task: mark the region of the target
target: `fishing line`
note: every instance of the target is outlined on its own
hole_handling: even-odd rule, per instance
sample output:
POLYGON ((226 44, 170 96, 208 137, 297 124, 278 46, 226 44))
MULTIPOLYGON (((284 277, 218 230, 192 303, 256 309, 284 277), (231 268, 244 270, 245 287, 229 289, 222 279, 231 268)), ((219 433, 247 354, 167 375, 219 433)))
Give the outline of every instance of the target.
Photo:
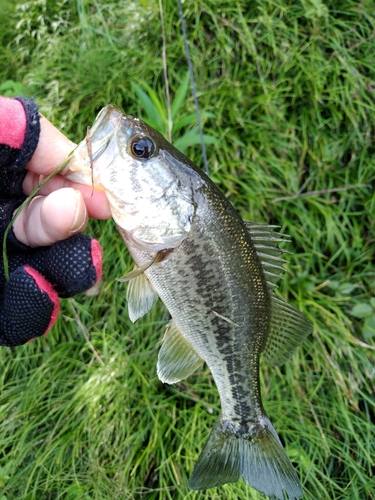
POLYGON ((186 56, 188 64, 188 68, 190 77, 191 88, 193 96, 196 112, 198 126, 203 157, 204 167, 205 172, 208 176, 209 174, 208 164, 205 145, 204 141, 203 132, 200 115, 199 107, 193 70, 190 54, 187 36, 186 27, 182 7, 181 0, 177 0, 184 42, 186 56))
POLYGON ((91 197, 93 196, 94 192, 94 187, 93 168, 93 158, 92 151, 91 134, 90 136, 91 130, 89 126, 88 125, 85 141, 86 139, 86 145, 89 159, 90 163, 91 176, 92 188, 91 197))
POLYGON ((61 172, 68 165, 71 160, 71 155, 73 154, 74 150, 69 153, 68 158, 64 163, 44 179, 30 194, 19 207, 15 213, 15 214, 7 226, 3 237, 3 241, 2 252, 3 260, 4 274, 6 282, 8 282, 10 277, 9 273, 9 269, 7 253, 7 238, 10 231, 14 223, 20 214, 31 200, 38 192, 42 186, 48 182, 53 177, 61 172))
POLYGON ((171 107, 171 103, 169 89, 169 85, 167 65, 166 47, 165 25, 164 21, 162 0, 159 0, 159 6, 161 23, 162 31, 162 54, 163 64, 164 76, 166 91, 167 109, 168 131, 168 137, 169 142, 172 142, 172 124, 171 107))

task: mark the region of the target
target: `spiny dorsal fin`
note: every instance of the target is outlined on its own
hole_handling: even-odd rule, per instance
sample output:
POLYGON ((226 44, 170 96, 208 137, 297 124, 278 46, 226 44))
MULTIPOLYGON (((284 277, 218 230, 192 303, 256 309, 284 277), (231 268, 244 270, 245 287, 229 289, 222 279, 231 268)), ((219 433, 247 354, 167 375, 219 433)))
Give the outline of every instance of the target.
POLYGON ((281 365, 290 359, 298 348, 312 331, 312 324, 302 313, 292 306, 288 304, 281 298, 271 292, 271 316, 269 333, 263 353, 264 360, 271 365, 281 365))
MULTIPOLYGON (((143 272, 137 273, 140 268, 134 267, 134 276, 129 281, 126 296, 128 303, 128 311, 131 321, 134 322, 148 312, 156 301, 158 296, 151 284, 143 272)), ((127 276, 131 275, 131 271, 127 276)))
POLYGON ((163 343, 159 353, 157 365, 157 373, 160 380, 164 383, 172 384, 186 378, 200 366, 203 362, 188 341, 182 335, 176 326, 173 320, 167 325, 163 343))
POLYGON ((278 247, 278 243, 290 241, 289 237, 290 236, 278 233, 274 230, 280 226, 244 222, 250 234, 258 255, 261 261, 268 285, 270 289, 276 288, 279 280, 284 270, 282 266, 283 263, 288 262, 279 256, 285 253, 291 253, 278 247))

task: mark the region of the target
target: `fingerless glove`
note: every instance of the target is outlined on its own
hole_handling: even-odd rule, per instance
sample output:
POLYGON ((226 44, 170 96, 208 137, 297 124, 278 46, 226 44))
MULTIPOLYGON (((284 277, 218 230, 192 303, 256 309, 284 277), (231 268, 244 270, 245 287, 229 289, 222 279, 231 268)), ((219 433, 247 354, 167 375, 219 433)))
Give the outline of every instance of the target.
POLYGON ((31 248, 19 242, 12 231, 9 232, 6 245, 10 278, 8 282, 5 281, 2 248, 5 231, 12 218, 15 211, 25 199, 22 189, 22 185, 26 172, 25 167, 30 160, 37 146, 40 132, 39 114, 36 105, 32 99, 20 98, 11 99, 0 96, 0 242, 1 246, 0 269, 0 346, 16 346, 47 333, 57 319, 59 308, 59 297, 70 297, 91 288, 101 277, 101 248, 97 241, 87 236, 79 234, 48 247, 31 248))

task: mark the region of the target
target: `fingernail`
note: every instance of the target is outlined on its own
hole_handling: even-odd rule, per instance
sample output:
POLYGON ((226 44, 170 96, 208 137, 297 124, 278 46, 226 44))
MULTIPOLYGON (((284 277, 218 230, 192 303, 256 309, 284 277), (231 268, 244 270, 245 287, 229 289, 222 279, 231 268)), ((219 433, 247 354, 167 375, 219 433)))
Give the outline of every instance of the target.
POLYGON ((76 197, 76 207, 74 220, 69 232, 70 236, 80 232, 84 230, 88 222, 88 218, 87 209, 81 193, 77 190, 75 191, 76 197))

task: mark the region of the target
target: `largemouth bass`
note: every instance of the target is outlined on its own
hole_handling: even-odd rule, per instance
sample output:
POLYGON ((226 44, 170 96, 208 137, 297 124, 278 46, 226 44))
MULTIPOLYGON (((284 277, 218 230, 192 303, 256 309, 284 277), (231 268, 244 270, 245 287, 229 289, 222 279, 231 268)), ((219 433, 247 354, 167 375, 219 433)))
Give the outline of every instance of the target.
POLYGON ((273 292, 282 271, 281 251, 277 245, 283 239, 272 226, 244 223, 232 206, 204 173, 153 129, 138 119, 124 114, 113 104, 102 110, 92 128, 90 153, 85 140, 78 147, 65 175, 72 180, 104 189, 110 202, 113 217, 136 266, 124 279, 129 281, 127 294, 130 318, 135 321, 147 312, 159 296, 172 316, 158 357, 157 374, 164 383, 174 383, 187 377, 204 361, 209 367, 219 392, 221 403, 221 413, 196 464, 189 482, 190 489, 201 490, 235 482, 241 477, 261 493, 282 500, 285 492, 290 500, 301 498, 303 493, 298 477, 263 407, 259 379, 259 356, 272 365, 280 365, 289 359, 311 331, 311 323, 298 311, 273 292))

